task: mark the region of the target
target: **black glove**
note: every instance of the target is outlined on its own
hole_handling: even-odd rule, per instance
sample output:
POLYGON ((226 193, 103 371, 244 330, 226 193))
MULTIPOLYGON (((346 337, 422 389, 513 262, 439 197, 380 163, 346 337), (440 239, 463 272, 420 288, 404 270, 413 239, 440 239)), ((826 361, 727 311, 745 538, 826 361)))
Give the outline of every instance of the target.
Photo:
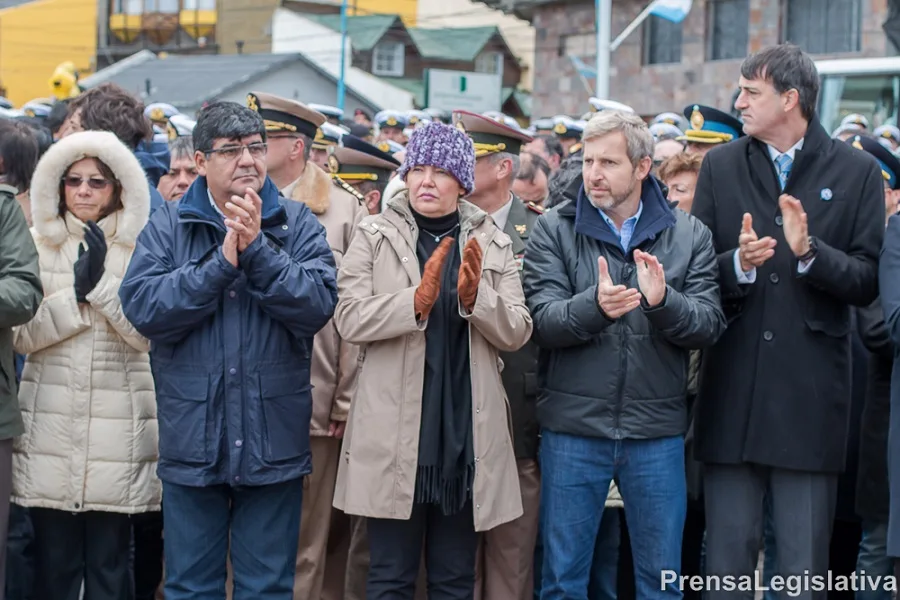
POLYGON ((92 221, 88 221, 84 234, 84 239, 87 246, 86 250, 84 243, 79 245, 79 256, 74 265, 74 273, 75 277, 74 286, 77 302, 87 303, 86 297, 97 285, 105 270, 104 264, 107 251, 107 247, 104 232, 92 221))

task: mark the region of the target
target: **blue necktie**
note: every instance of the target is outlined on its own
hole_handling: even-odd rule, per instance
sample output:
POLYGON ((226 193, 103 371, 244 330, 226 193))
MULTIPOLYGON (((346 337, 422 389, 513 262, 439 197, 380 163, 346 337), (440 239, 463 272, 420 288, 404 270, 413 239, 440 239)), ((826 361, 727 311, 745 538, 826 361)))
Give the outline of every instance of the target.
POLYGON ((778 173, 781 189, 784 190, 791 171, 793 160, 788 154, 782 154, 776 158, 775 162, 778 169, 778 173))

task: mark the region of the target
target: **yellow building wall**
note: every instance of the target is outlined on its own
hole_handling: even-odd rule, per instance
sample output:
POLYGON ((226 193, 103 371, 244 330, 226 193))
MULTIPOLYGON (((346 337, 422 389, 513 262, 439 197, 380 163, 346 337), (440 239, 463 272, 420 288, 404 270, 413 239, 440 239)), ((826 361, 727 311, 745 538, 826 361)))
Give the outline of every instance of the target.
POLYGON ((97 0, 38 0, 0 11, 0 83, 6 90, 10 101, 17 107, 35 98, 51 97, 50 78, 57 66, 64 61, 72 61, 81 74, 91 70, 96 52, 97 28, 97 0))
POLYGON ((400 16, 406 26, 415 26, 418 12, 418 0, 348 0, 349 14, 353 15, 390 14, 396 14, 400 16))

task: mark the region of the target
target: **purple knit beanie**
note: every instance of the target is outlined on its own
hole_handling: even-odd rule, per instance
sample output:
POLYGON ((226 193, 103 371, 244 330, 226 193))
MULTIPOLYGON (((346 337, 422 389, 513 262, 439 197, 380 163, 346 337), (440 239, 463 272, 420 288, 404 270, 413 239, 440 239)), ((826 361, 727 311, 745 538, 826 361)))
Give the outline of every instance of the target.
POLYGON ((475 150, 471 138, 464 132, 452 126, 438 122, 430 122, 422 127, 415 129, 411 136, 405 151, 405 159, 398 171, 399 177, 404 178, 412 167, 421 166, 431 166, 442 169, 453 175, 468 194, 474 192, 474 178, 475 150))

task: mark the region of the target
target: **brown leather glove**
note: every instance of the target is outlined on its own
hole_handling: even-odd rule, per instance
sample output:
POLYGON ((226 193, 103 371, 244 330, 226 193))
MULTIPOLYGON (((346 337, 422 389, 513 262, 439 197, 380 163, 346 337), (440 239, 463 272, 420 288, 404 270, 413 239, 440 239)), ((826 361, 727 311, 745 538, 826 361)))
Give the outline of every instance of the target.
POLYGON ((414 295, 414 308, 417 320, 423 321, 427 319, 434 304, 438 299, 443 268, 449 254, 454 248, 455 238, 444 238, 425 264, 421 281, 414 295))
POLYGON ((473 236, 465 245, 458 277, 458 296, 463 306, 467 312, 472 312, 477 298, 477 289, 481 278, 483 254, 479 244, 473 236))

